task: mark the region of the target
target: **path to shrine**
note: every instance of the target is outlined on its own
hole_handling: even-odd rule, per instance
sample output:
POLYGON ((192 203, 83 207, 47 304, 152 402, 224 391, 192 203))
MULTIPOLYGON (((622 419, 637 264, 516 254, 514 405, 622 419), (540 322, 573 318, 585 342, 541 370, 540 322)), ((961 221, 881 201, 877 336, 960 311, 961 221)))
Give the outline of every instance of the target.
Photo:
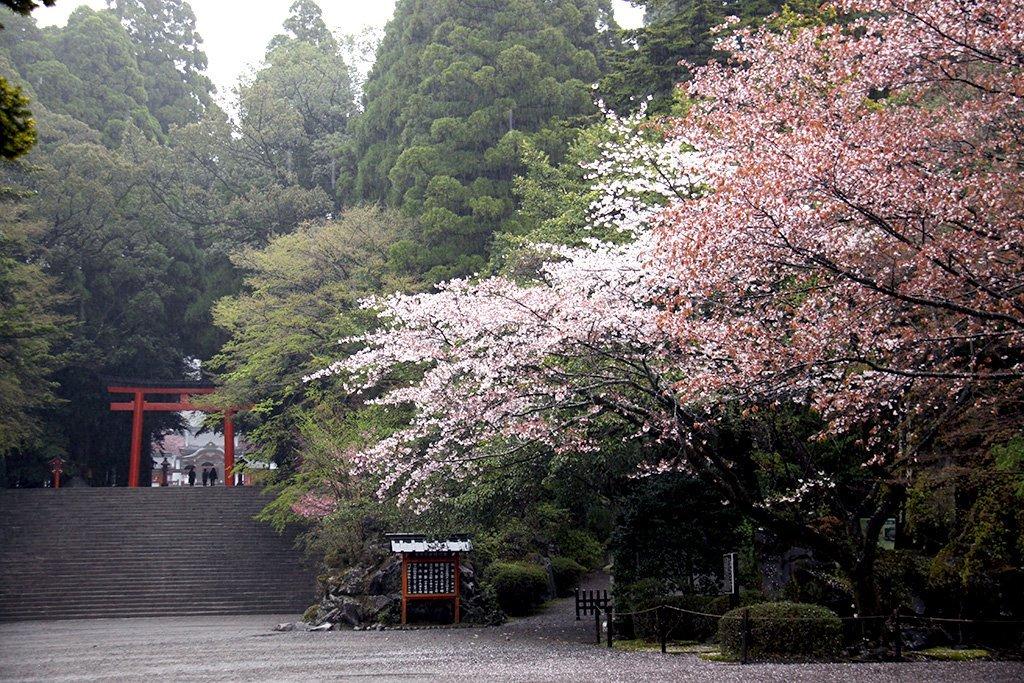
POLYGON ((403 680, 622 681, 642 680, 715 681, 1024 681, 1024 663, 955 663, 756 665, 743 666, 707 663, 692 655, 608 651, 591 643, 593 622, 574 622, 571 601, 559 601, 542 614, 494 628, 367 632, 272 632, 274 623, 295 620, 294 616, 191 617, 0 623, 0 680, 175 680, 198 681, 268 680, 281 681, 399 679, 403 680))

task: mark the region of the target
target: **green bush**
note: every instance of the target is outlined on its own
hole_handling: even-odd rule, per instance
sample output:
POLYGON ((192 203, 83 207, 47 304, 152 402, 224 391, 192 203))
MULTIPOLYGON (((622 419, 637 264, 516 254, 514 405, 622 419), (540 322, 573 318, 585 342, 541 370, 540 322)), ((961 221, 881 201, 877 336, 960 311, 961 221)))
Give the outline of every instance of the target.
MULTIPOLYGON (((766 597, 761 591, 747 590, 741 589, 737 607, 746 607, 765 602, 767 601, 766 597)), ((731 596, 727 595, 719 595, 711 600, 708 606, 708 613, 723 615, 731 609, 731 596)))
POLYGON ((750 622, 750 637, 748 647, 748 658, 756 660, 797 659, 816 659, 835 657, 841 648, 842 622, 832 611, 817 605, 787 602, 767 602, 728 611, 719 622, 719 639, 723 654, 733 657, 740 657, 742 642, 742 617, 744 610, 749 610, 750 622))
POLYGON ((562 555, 571 558, 589 570, 599 569, 605 562, 605 553, 604 546, 590 533, 584 530, 572 528, 566 528, 556 535, 555 541, 562 555))
POLYGON ((649 605, 658 598, 667 594, 668 590, 665 582, 652 578, 646 578, 631 583, 615 584, 613 591, 616 606, 621 612, 636 611, 637 606, 642 604, 649 605))
POLYGON ((927 593, 931 558, 908 550, 880 550, 874 564, 873 576, 881 610, 886 613, 898 608, 913 609, 915 598, 921 598, 927 593))
POLYGON ((536 565, 511 562, 494 562, 485 573, 485 580, 493 587, 502 610, 511 616, 522 616, 532 612, 541 604, 548 589, 548 577, 544 569, 536 565))
POLYGON ((586 568, 576 561, 571 558, 556 556, 550 558, 553 576, 557 595, 560 597, 565 597, 573 595, 573 591, 578 585, 581 579, 586 573, 586 568))

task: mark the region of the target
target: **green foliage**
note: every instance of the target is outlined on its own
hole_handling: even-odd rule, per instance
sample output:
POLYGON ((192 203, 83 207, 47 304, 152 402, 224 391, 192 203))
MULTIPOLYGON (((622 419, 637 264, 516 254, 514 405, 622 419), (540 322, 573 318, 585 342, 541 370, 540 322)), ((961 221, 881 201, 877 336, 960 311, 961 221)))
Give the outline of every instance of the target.
POLYGON ((580 581, 587 572, 587 568, 571 558, 559 556, 552 556, 550 560, 557 596, 562 597, 572 596, 574 589, 578 586, 580 581))
POLYGON ((609 56, 609 67, 600 83, 600 91, 611 109, 622 112, 631 111, 647 98, 652 96, 651 109, 662 113, 672 107, 676 85, 690 78, 690 65, 701 66, 714 59, 721 59, 724 55, 714 49, 714 44, 719 37, 712 30, 722 25, 728 16, 738 16, 743 24, 749 25, 777 10, 785 4, 780 0, 634 0, 633 4, 645 6, 645 24, 642 28, 624 33, 625 48, 609 56))
POLYGON ((147 107, 165 133, 173 126, 180 126, 199 121, 209 107, 213 106, 212 98, 213 84, 205 74, 207 60, 201 46, 202 40, 196 31, 196 20, 189 3, 184 0, 109 0, 109 5, 129 36, 147 95, 147 107))
POLYGON ((985 649, 975 648, 969 648, 961 649, 946 647, 934 647, 923 650, 917 651, 913 654, 930 660, 958 662, 983 660, 991 657, 991 653, 985 649))
POLYGON ((522 616, 530 613, 542 604, 548 589, 548 578, 544 569, 537 565, 518 562, 495 562, 487 570, 484 576, 486 581, 494 590, 502 610, 513 616, 522 616))
POLYGON ((1024 498, 1024 437, 1016 436, 1007 442, 994 446, 991 450, 991 454, 998 472, 1003 473, 1011 478, 1011 485, 1018 498, 1024 498))
POLYGON ((40 99, 51 108, 74 117, 102 133, 107 144, 116 147, 129 126, 135 126, 148 137, 159 136, 159 123, 148 108, 149 100, 143 75, 135 56, 135 47, 115 15, 107 11, 96 12, 82 5, 72 13, 65 28, 51 46, 70 76, 68 80, 72 98, 63 102, 57 101, 53 93, 40 89, 40 99))
POLYGON ((901 550, 882 550, 875 561, 873 575, 879 598, 880 607, 883 613, 888 613, 895 609, 913 610, 915 606, 915 599, 921 599, 927 593, 930 564, 931 559, 915 551, 901 550))
POLYGON ((288 16, 283 25, 286 33, 277 35, 271 42, 268 48, 268 54, 277 48, 294 41, 303 42, 325 53, 335 53, 338 48, 337 42, 326 25, 322 17, 322 11, 318 4, 312 0, 296 0, 290 7, 288 16))
MULTIPOLYGON (((616 585, 615 593, 616 603, 620 612, 640 612, 630 618, 635 637, 647 640, 654 640, 660 637, 662 626, 666 629, 670 639, 705 641, 717 633, 718 618, 691 614, 687 612, 698 612, 707 615, 723 615, 731 609, 730 596, 720 595, 677 594, 668 592, 666 584, 662 581, 647 578, 627 585, 616 585), (683 612, 669 610, 659 613, 652 609, 666 605, 677 608, 683 612)), ((761 592, 743 590, 740 595, 739 606, 747 606, 763 602, 765 597, 761 592)))
MULTIPOLYGON (((338 349, 337 339, 358 334, 373 318, 359 306, 360 298, 407 284, 389 262, 387 246, 412 234, 412 223, 389 211, 373 208, 360 208, 347 211, 335 221, 306 225, 294 234, 277 237, 264 249, 248 249, 237 254, 232 260, 245 275, 243 293, 220 300, 213 310, 214 322, 228 333, 229 338, 209 365, 221 373, 223 386, 218 399, 229 405, 254 404, 250 428, 266 459, 281 463, 292 462, 308 444, 295 439, 296 433, 315 413, 322 420, 346 419, 344 406, 334 404, 328 387, 303 383, 303 377, 328 365, 338 349)), ((368 428, 362 424, 345 429, 346 434, 368 428)), ((374 410, 365 415, 377 415, 382 411, 374 410)))
POLYGON ((842 644, 842 621, 832 612, 822 606, 788 602, 767 602, 728 611, 719 622, 719 639, 723 654, 734 657, 740 655, 742 634, 742 613, 749 609, 750 623, 749 658, 756 660, 821 659, 837 656, 842 644))
MULTIPOLYGON (((30 242, 43 227, 38 222, 25 220, 26 206, 6 198, 0 204, 0 461, 14 450, 40 443, 43 432, 42 409, 53 406, 56 401, 51 373, 60 365, 57 348, 63 336, 61 328, 65 322, 56 311, 62 302, 53 281, 36 261, 37 251, 30 242)), ((43 461, 48 453, 41 449, 37 461, 43 461)))
POLYGON ((533 0, 475 2, 408 0, 398 3, 366 85, 366 109, 356 125, 354 195, 358 200, 386 202, 422 219, 424 230, 412 267, 434 282, 483 269, 490 239, 496 231, 514 229, 512 179, 521 170, 520 157, 528 139, 548 153, 561 154, 573 133, 558 125, 555 120, 594 114, 589 87, 599 75, 600 54, 614 39, 598 26, 614 24, 607 0, 541 2, 533 0))
POLYGON ((1024 611, 1018 569, 1024 561, 1024 509, 1020 504, 1022 478, 1020 466, 1023 442, 1018 434, 1006 434, 982 453, 965 449, 956 467, 933 468, 919 474, 908 493, 906 506, 907 528, 914 545, 929 561, 924 590, 919 589, 920 579, 914 578, 913 588, 923 594, 931 609, 947 614, 961 616, 991 617, 1024 611))
POLYGON ((702 642, 708 640, 715 632, 717 619, 666 609, 661 610, 655 609, 661 606, 667 606, 690 612, 710 613, 709 606, 711 600, 710 596, 692 595, 662 595, 651 599, 640 601, 633 606, 632 611, 655 610, 636 615, 632 618, 634 634, 637 638, 650 641, 659 640, 662 628, 666 631, 668 638, 675 640, 690 640, 702 642))
POLYGON ((35 144, 37 137, 35 122, 28 108, 29 101, 19 88, 11 85, 6 78, 0 77, 0 157, 9 160, 15 159, 27 153, 35 144))
POLYGON ((692 592, 710 592, 717 586, 702 584, 704 577, 718 575, 723 553, 736 550, 740 540, 738 533, 740 522, 736 511, 722 505, 720 496, 704 482, 683 474, 664 474, 630 481, 621 493, 618 515, 610 546, 617 581, 630 584, 646 577, 656 578, 672 588, 692 592))

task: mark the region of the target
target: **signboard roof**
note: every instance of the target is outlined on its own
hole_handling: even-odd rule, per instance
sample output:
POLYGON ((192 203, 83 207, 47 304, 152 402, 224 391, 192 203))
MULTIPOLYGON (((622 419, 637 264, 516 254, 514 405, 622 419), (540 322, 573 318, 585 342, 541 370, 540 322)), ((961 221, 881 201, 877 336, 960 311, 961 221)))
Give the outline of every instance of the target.
POLYGON ((441 538, 435 537, 423 534, 395 533, 386 535, 390 543, 392 551, 398 553, 434 553, 457 552, 468 552, 472 550, 472 541, 470 536, 466 534, 457 534, 441 538))

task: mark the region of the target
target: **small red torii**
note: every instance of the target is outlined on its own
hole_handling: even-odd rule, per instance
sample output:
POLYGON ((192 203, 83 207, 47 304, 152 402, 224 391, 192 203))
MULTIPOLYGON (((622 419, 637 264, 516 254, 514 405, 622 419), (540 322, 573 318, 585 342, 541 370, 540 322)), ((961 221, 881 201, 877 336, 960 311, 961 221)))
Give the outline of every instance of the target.
MULTIPOLYGON (((131 394, 134 400, 128 402, 111 402, 110 407, 111 411, 132 412, 132 437, 128 481, 128 487, 138 487, 141 467, 143 419, 144 412, 180 412, 184 411, 217 412, 191 403, 191 396, 212 394, 215 390, 215 386, 208 383, 192 382, 165 382, 155 383, 131 381, 113 383, 106 388, 110 394, 131 394), (177 402, 163 402, 146 400, 148 395, 177 397, 177 402)), ((237 408, 224 411, 224 486, 233 487, 234 447, 234 432, 233 417, 237 412, 237 408)))

